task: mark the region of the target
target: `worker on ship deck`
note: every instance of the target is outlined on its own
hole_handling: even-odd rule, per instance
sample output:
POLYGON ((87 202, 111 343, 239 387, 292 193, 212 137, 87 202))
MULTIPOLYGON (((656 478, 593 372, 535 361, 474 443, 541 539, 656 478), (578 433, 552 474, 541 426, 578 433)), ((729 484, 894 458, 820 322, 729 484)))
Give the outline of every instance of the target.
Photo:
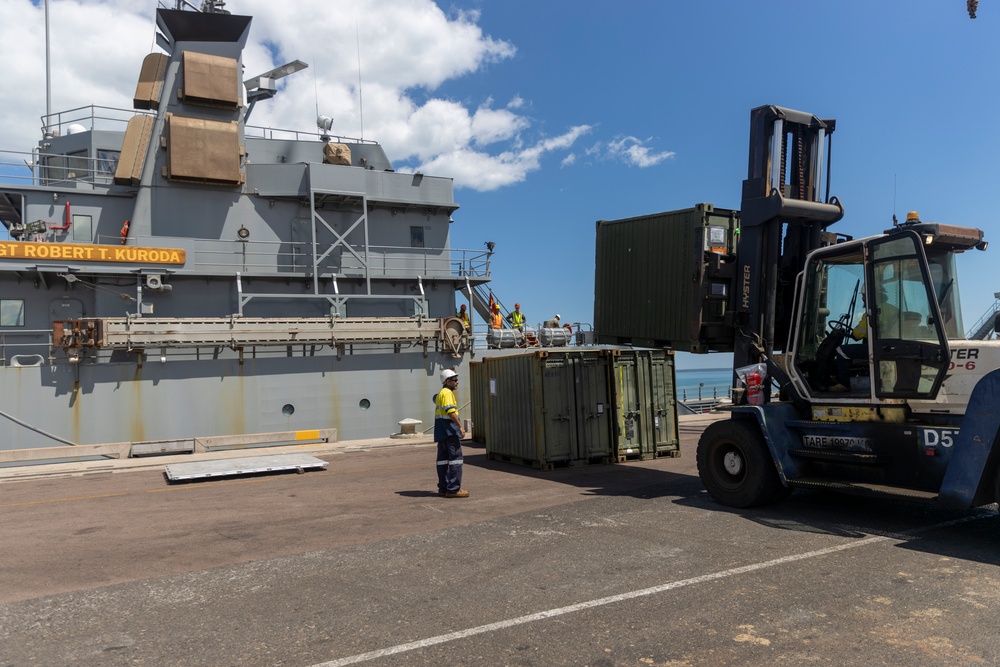
POLYGON ((560 320, 561 318, 559 314, 557 314, 551 319, 547 320, 542 324, 543 328, 560 328, 560 320))
POLYGON ((520 310, 520 304, 515 302, 515 309, 507 317, 507 321, 511 324, 512 328, 517 330, 523 333, 525 324, 525 316, 520 310))
POLYGON ((457 317, 461 320, 464 327, 466 333, 471 333, 471 326, 470 319, 468 314, 466 305, 462 304, 459 311, 456 314, 456 318, 457 317))
POLYGON ((503 321, 498 304, 494 304, 493 309, 491 320, 491 329, 501 329, 503 321))

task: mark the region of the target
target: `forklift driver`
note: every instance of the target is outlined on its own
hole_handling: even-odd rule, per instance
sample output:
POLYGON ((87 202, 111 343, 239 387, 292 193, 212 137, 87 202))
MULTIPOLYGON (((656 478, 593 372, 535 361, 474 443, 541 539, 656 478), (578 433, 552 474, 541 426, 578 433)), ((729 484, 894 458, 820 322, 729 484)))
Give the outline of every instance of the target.
MULTIPOLYGON (((852 367, 855 360, 867 360, 869 351, 867 340, 869 331, 868 322, 868 315, 864 285, 860 289, 863 306, 861 318, 856 326, 845 332, 844 341, 837 349, 836 358, 836 373, 837 383, 829 387, 829 391, 836 392, 845 392, 850 390, 850 380, 852 367), (851 340, 860 342, 860 344, 851 344, 851 340)), ((898 338, 899 318, 899 309, 890 303, 885 292, 881 291, 877 306, 877 315, 881 333, 881 337, 898 338)))
MULTIPOLYGON (((849 333, 842 344, 837 348, 836 357, 836 371, 837 383, 829 387, 829 391, 836 392, 849 392, 851 371, 854 360, 867 359, 868 353, 867 339, 868 335, 867 310, 863 309, 862 316, 858 323, 849 333), (850 340, 858 341, 862 344, 850 344, 850 340)), ((864 292, 862 287, 862 301, 865 302, 864 292)))

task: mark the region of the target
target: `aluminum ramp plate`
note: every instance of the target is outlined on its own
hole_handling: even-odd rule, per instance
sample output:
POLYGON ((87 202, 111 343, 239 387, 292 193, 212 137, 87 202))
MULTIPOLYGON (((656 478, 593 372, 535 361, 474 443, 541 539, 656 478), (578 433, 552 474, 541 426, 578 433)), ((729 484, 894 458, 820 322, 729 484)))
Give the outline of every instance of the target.
POLYGON ((301 454, 275 454, 267 455, 169 464, 165 466, 165 475, 169 481, 178 481, 295 470, 304 472, 309 469, 324 469, 328 466, 327 462, 312 456, 301 454))

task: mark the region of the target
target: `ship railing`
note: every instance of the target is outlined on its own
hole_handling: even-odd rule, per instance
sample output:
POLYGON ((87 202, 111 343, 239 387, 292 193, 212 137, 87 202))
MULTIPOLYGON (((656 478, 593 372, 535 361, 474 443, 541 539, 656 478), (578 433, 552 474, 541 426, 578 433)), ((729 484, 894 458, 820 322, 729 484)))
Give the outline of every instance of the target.
POLYGON ((84 130, 95 131, 113 131, 124 132, 129 120, 137 114, 142 113, 153 115, 153 113, 119 108, 90 105, 41 116, 43 136, 63 136, 73 133, 74 125, 81 126, 84 130))
POLYGON ((338 143, 348 143, 378 145, 377 141, 351 137, 292 130, 259 126, 245 125, 245 136, 251 138, 278 139, 313 142, 323 138, 327 141, 332 141, 338 143))
MULTIPOLYGON (((426 277, 468 277, 489 279, 489 260, 479 251, 445 248, 398 246, 368 246, 367 266, 350 252, 324 260, 320 266, 320 272, 343 277, 401 278, 426 277)), ((197 249, 200 267, 206 269, 233 269, 246 272, 311 274, 313 265, 311 252, 313 247, 310 242, 279 243, 274 241, 218 241, 204 240, 197 249)), ((118 236, 105 237, 101 236, 100 243, 114 243, 118 236)))
POLYGON ((460 276, 483 277, 489 277, 490 273, 490 262, 493 251, 451 249, 452 267, 452 274, 460 276))
POLYGON ((108 185, 112 183, 120 153, 119 151, 99 150, 97 158, 80 155, 51 154, 42 152, 32 152, 0 151, 0 182, 63 187, 75 187, 81 183, 108 185))
MULTIPOLYGON (((499 337, 501 349, 506 348, 527 350, 549 348, 557 349, 594 346, 593 327, 588 323, 573 322, 570 326, 573 334, 552 339, 544 338, 539 335, 540 325, 534 327, 526 325, 523 332, 515 332, 507 327, 505 322, 504 334, 499 337), (590 335, 579 335, 582 332, 590 335)), ((491 335, 492 328, 488 322, 472 322, 471 340, 473 350, 497 349, 498 336, 491 335)))
POLYGON ((35 157, 35 153, 11 151, 0 151, 0 183, 22 183, 35 184, 35 179, 33 168, 35 157))
POLYGON ((40 366, 49 356, 52 344, 52 330, 34 330, 26 329, 24 330, 8 330, 0 331, 0 366, 40 366), (31 339, 27 342, 18 342, 24 339, 31 339))
MULTIPOLYGON (((137 114, 144 113, 150 115, 156 115, 154 111, 143 111, 95 105, 89 105, 41 116, 43 136, 63 136, 71 132, 71 125, 79 125, 89 131, 102 130, 124 132, 125 127, 130 119, 137 114)), ((245 136, 272 139, 287 139, 315 141, 321 137, 340 143, 349 143, 379 145, 375 140, 343 136, 333 136, 326 134, 252 125, 245 125, 245 136)))
POLYGON ((1000 291, 994 294, 995 301, 966 333, 966 340, 980 340, 987 339, 989 335, 994 329, 994 321, 997 314, 1000 310, 1000 291))
POLYGON ((731 403, 733 388, 727 385, 720 385, 706 386, 702 382, 697 386, 690 386, 678 387, 679 400, 695 412, 709 412, 715 409, 720 403, 731 403))

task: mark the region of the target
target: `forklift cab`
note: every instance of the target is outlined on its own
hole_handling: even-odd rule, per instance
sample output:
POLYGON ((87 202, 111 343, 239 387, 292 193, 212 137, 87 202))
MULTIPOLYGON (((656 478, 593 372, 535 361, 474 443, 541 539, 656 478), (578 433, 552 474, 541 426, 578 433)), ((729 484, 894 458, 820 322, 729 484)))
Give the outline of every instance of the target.
POLYGON ((961 331, 952 248, 932 249, 926 237, 910 229, 896 228, 885 235, 840 243, 811 252, 796 282, 795 323, 791 333, 789 375, 800 395, 810 400, 872 402, 888 398, 911 398, 934 399, 945 376, 949 359, 948 334, 961 331))

